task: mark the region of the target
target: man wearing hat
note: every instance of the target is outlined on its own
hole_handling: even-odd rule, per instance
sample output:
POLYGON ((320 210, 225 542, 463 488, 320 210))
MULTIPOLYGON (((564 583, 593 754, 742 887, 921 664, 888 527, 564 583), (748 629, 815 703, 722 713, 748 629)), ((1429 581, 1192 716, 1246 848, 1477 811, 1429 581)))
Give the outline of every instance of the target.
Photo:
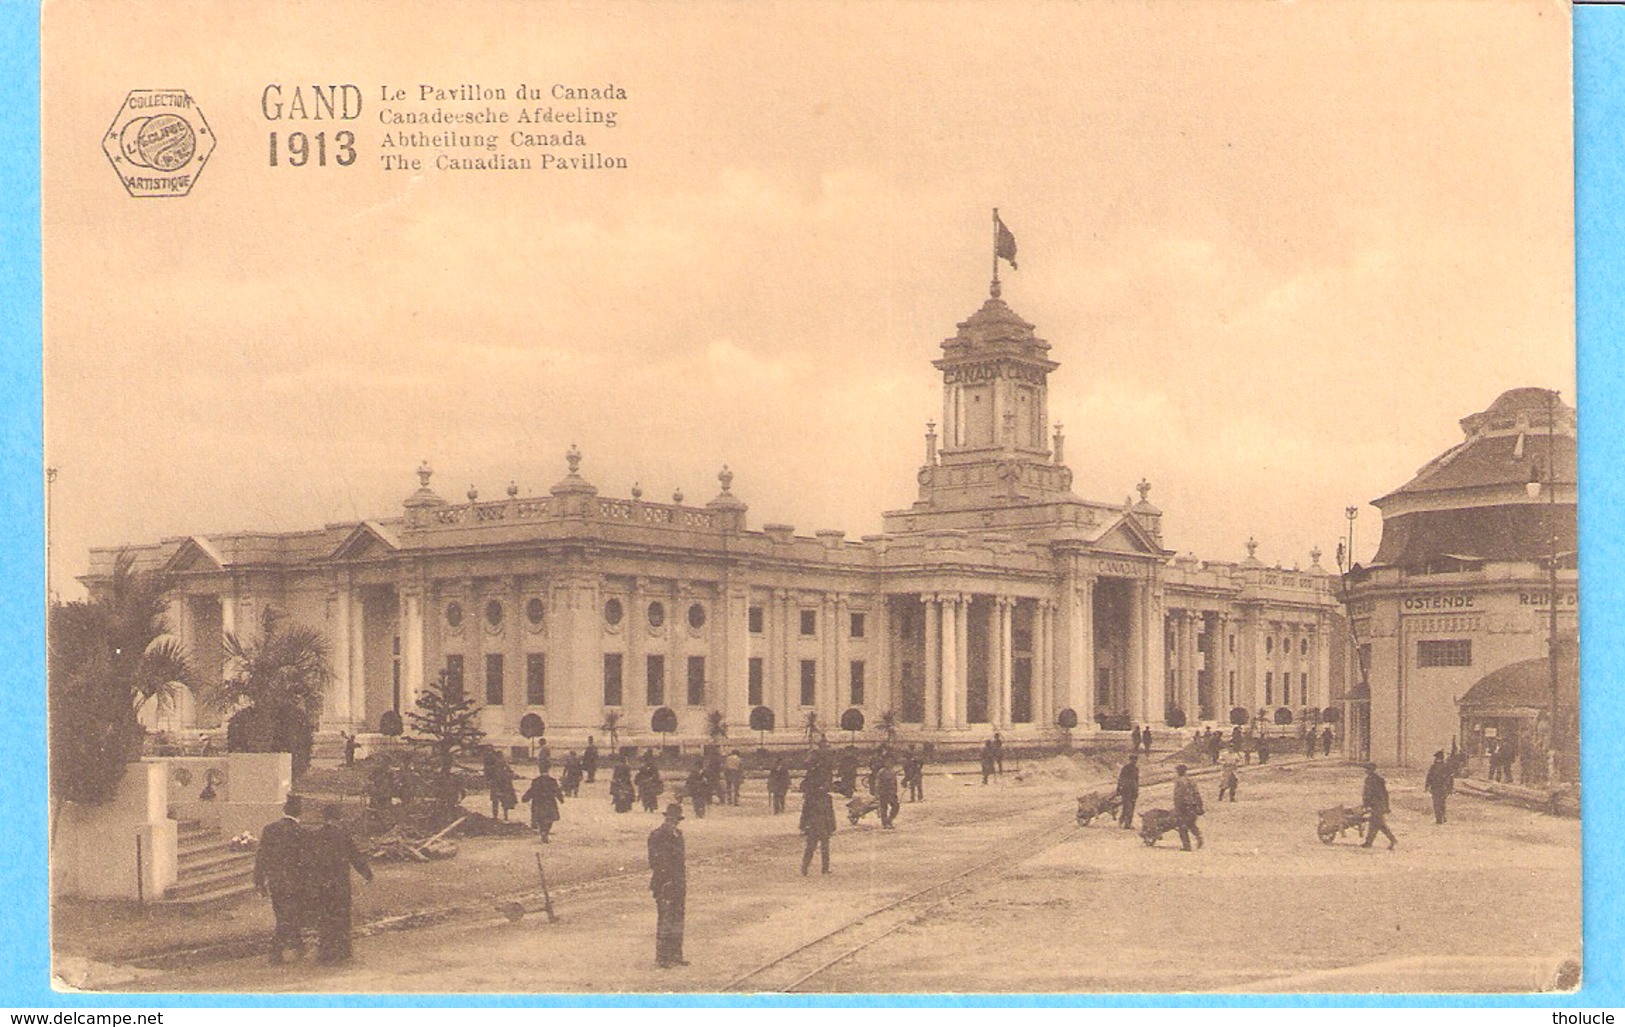
POLYGON ((1206 811, 1196 784, 1187 776, 1188 766, 1181 764, 1176 766, 1173 801, 1178 830, 1184 851, 1191 851, 1190 838, 1194 833, 1197 848, 1203 847, 1203 839, 1197 823, 1197 818, 1206 811))
POLYGON ((650 834, 648 841, 648 855, 651 872, 651 888, 657 907, 656 954, 658 965, 663 968, 689 965, 683 957, 683 939, 686 891, 685 845, 683 835, 678 825, 683 818, 682 804, 671 803, 666 806, 663 823, 650 834))
POLYGON ((1367 773, 1363 788, 1362 803, 1368 814, 1367 833, 1361 847, 1371 847, 1379 831, 1388 838, 1390 851, 1397 846, 1397 839, 1386 825, 1385 817, 1390 811, 1390 804, 1385 779, 1379 774, 1375 763, 1367 763, 1366 767, 1367 773))
POLYGON ((305 846, 299 823, 302 807, 301 796, 289 793, 283 808, 283 817, 262 829, 255 861, 253 878, 256 891, 270 897, 275 923, 270 945, 269 960, 273 965, 283 963, 283 950, 290 948, 302 953, 305 947, 301 934, 309 905, 301 869, 305 846))
POLYGON ((1425 788, 1431 795, 1436 824, 1444 824, 1446 820, 1446 798, 1453 790, 1453 770, 1446 760, 1444 750, 1436 752, 1434 762, 1429 768, 1425 780, 1425 788))

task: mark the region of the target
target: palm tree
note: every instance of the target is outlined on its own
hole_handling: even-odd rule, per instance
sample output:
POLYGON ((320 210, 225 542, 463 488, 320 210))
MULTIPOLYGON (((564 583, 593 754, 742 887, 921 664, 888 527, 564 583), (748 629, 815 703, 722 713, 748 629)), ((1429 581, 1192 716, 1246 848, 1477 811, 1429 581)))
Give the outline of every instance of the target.
POLYGON ((816 737, 820 732, 818 716, 816 711, 809 710, 806 715, 804 726, 808 744, 812 744, 816 737))
POLYGON ((329 644, 319 630, 289 622, 281 612, 269 606, 262 613, 258 638, 246 641, 235 633, 225 635, 224 646, 229 672, 216 693, 215 703, 225 711, 236 711, 228 728, 228 744, 237 751, 286 751, 293 754, 294 774, 302 774, 309 763, 313 734, 321 716, 323 694, 332 677, 329 644))
POLYGON ((708 734, 712 741, 718 743, 728 735, 728 726, 724 712, 720 710, 714 710, 709 713, 707 726, 708 734))
POLYGON ((885 734, 888 745, 892 745, 896 742, 899 726, 899 717, 895 709, 888 709, 883 711, 876 724, 885 734))
POLYGON ((48 682, 51 794, 56 799, 96 805, 111 800, 127 764, 139 757, 144 731, 138 719, 139 709, 150 701, 167 708, 193 675, 185 648, 169 634, 165 616, 171 579, 157 571, 136 571, 133 554, 120 553, 106 582, 93 584, 90 598, 49 607, 48 682))
POLYGON ((600 729, 608 734, 611 750, 618 750, 618 731, 622 716, 621 712, 616 710, 607 710, 604 715, 604 720, 600 729))

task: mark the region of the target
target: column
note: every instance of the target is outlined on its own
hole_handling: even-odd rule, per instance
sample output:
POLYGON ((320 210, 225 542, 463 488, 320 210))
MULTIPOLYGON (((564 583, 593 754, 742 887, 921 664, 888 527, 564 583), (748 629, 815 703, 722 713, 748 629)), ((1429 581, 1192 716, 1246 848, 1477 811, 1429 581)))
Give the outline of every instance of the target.
POLYGON ((959 623, 956 597, 945 595, 939 598, 941 609, 941 691, 940 704, 942 729, 954 729, 958 722, 958 712, 956 708, 958 673, 957 663, 959 650, 956 635, 959 623))
POLYGON ((748 725, 751 707, 749 701, 749 664, 750 654, 749 613, 750 600, 748 587, 724 582, 724 608, 721 612, 725 619, 724 662, 720 676, 724 699, 724 706, 731 724, 748 725))
POLYGON ((1036 624, 1034 702, 1033 715, 1034 723, 1041 728, 1053 726, 1055 718, 1054 687, 1054 627, 1055 611, 1052 601, 1046 598, 1037 601, 1035 613, 1037 617, 1036 624))
POLYGON ((1078 580, 1076 601, 1081 609, 1078 640, 1080 665, 1074 677, 1071 705, 1078 715, 1081 726, 1094 731, 1098 726, 1094 719, 1096 682, 1097 678, 1095 642, 1094 638, 1095 622, 1093 603, 1097 578, 1093 575, 1083 575, 1078 580))
POLYGON ((1221 612, 1213 617, 1213 635, 1210 639, 1211 660, 1209 664, 1210 678, 1213 684, 1214 706, 1217 719, 1227 726, 1229 710, 1233 704, 1229 699, 1228 682, 1229 663, 1228 642, 1228 616, 1221 612))
MULTIPOLYGON (((1148 608, 1146 622, 1154 643, 1147 648, 1147 680, 1156 683, 1156 695, 1160 697, 1165 679, 1166 649, 1164 610, 1163 596, 1153 582, 1148 581, 1144 587, 1148 608)), ((1147 707, 1154 721, 1160 722, 1162 717, 1160 703, 1147 707)))
POLYGON ((1092 671, 1087 670, 1084 593, 1085 589, 1084 579, 1069 577, 1060 600, 1065 621, 1064 634, 1060 641, 1064 657, 1063 664, 1065 677, 1053 682, 1052 700, 1057 716, 1060 709, 1069 706, 1079 713, 1080 725, 1089 721, 1093 708, 1092 701, 1087 701, 1080 697, 1092 689, 1092 671))
POLYGON ((970 596, 962 594, 955 598, 954 605, 956 619, 955 640, 957 647, 955 666, 955 726, 963 731, 967 726, 966 714, 968 687, 968 640, 970 596))
POLYGON ((424 618, 425 597, 422 585, 414 585, 400 590, 400 601, 402 632, 402 705, 404 709, 413 706, 424 685, 425 645, 424 618))
POLYGON ((1011 708, 1013 673, 1013 620, 1015 599, 1000 597, 997 608, 999 628, 999 677, 1000 689, 996 725, 1008 728, 1011 723, 1011 708))
POLYGON ((622 727, 627 735, 647 732, 651 723, 647 703, 647 653, 648 647, 645 605, 647 598, 643 593, 641 579, 632 578, 628 592, 622 624, 626 655, 623 661, 622 709, 623 713, 622 727))
POLYGON ((331 643, 331 665, 333 676, 330 689, 332 715, 336 725, 347 725, 353 731, 356 721, 356 708, 350 659, 350 597, 347 589, 337 586, 327 597, 330 626, 326 634, 331 643))
POLYGON ((888 596, 879 593, 875 598, 870 617, 869 637, 874 666, 869 669, 867 687, 872 695, 871 706, 878 711, 892 710, 900 712, 900 697, 896 693, 892 662, 891 631, 888 596))
POLYGON ((936 595, 922 595, 925 640, 924 653, 924 725, 928 730, 940 727, 940 669, 939 648, 941 613, 941 603, 936 595))
POLYGON ((1188 609, 1183 612, 1181 639, 1181 690, 1180 705, 1186 712, 1188 720, 1193 723, 1199 718, 1198 687, 1197 675, 1199 659, 1198 636, 1199 611, 1188 609))
POLYGON ((1317 705, 1323 709, 1330 705, 1329 685, 1330 679, 1330 646, 1332 628, 1327 617, 1323 614, 1317 619, 1317 625, 1311 640, 1312 653, 1314 658, 1313 687, 1317 705))
POLYGON ((1136 723, 1149 723, 1151 719, 1146 700, 1146 690, 1142 679, 1148 662, 1145 651, 1146 613, 1145 587, 1142 582, 1134 581, 1131 585, 1131 594, 1128 604, 1128 627, 1123 674, 1123 686, 1131 719, 1136 723))
POLYGON ((801 731, 801 718, 799 714, 799 681, 795 678, 794 639, 792 632, 792 594, 786 589, 776 591, 774 616, 770 617, 770 622, 777 622, 779 649, 779 680, 781 699, 780 717, 782 726, 796 732, 801 731))
POLYGON ((820 639, 820 651, 824 667, 820 673, 820 685, 825 697, 821 717, 834 729, 838 729, 841 715, 848 704, 843 683, 845 676, 843 671, 845 650, 843 643, 845 628, 843 615, 846 609, 844 596, 838 593, 825 593, 821 603, 820 618, 823 628, 820 639))

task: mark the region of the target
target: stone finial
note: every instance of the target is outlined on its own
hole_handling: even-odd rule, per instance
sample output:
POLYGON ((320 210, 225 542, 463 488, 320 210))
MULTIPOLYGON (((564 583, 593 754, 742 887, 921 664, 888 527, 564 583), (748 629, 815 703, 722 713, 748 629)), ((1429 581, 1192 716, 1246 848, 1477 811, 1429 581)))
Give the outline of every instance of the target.
POLYGON ((1256 539, 1250 536, 1245 545, 1249 559, 1254 559, 1258 545, 1256 539))
POLYGON ((519 487, 515 481, 511 480, 506 491, 507 495, 510 499, 515 498, 519 495, 519 487))
POLYGON ((420 480, 420 488, 428 489, 430 480, 434 472, 429 462, 425 459, 421 464, 416 473, 420 480))
POLYGON ((935 422, 928 420, 926 427, 927 431, 925 436, 926 446, 926 465, 935 465, 937 461, 937 453, 938 439, 935 422))
POLYGON ((1310 552, 1312 566, 1316 568, 1320 567, 1320 561, 1323 554, 1319 546, 1315 545, 1310 552))
POLYGON ((468 500, 471 502, 477 501, 479 493, 477 488, 471 484, 466 494, 468 500))
POLYGON ((566 454, 566 461, 570 475, 578 473, 582 457, 580 451, 573 442, 566 454))
POLYGON ((635 501, 641 500, 643 492, 639 483, 635 482, 631 488, 630 494, 632 499, 635 501))
POLYGON ((1139 493, 1141 502, 1146 502, 1148 499, 1148 495, 1152 487, 1151 483, 1146 479, 1142 477, 1141 481, 1136 485, 1136 489, 1139 493))
POLYGON ((684 495, 682 489, 679 488, 674 491, 672 499, 674 505, 681 505, 684 500, 684 495))
POLYGON ((722 491, 725 495, 731 491, 731 485, 734 475, 725 463, 718 474, 718 479, 721 485, 722 491))

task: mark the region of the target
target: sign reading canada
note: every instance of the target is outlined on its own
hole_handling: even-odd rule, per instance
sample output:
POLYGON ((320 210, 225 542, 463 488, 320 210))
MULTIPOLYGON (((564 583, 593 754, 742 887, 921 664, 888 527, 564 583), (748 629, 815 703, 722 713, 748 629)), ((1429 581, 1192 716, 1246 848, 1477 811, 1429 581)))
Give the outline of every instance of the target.
POLYGON ((103 138, 103 149, 131 197, 167 197, 187 195, 213 150, 216 141, 200 110, 185 90, 137 90, 130 92, 103 138))

